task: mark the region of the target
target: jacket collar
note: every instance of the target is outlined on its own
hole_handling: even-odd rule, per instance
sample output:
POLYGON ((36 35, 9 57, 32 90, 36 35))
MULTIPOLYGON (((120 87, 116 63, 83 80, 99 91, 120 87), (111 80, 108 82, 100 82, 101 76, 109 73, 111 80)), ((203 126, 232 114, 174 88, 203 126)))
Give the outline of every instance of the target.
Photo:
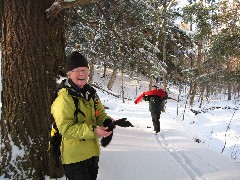
POLYGON ((83 88, 78 87, 71 79, 67 79, 65 83, 66 87, 67 88, 69 93, 74 96, 83 97, 89 101, 92 96, 96 93, 96 90, 88 84, 85 84, 83 87, 83 88))

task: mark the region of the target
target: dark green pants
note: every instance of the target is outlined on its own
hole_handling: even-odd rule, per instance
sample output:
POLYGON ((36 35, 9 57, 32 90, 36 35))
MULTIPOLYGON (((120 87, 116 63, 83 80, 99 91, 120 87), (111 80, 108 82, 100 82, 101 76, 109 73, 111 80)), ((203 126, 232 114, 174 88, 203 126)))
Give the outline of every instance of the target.
POLYGON ((160 132, 160 114, 162 113, 155 112, 151 112, 152 121, 153 123, 155 133, 156 132, 160 132))

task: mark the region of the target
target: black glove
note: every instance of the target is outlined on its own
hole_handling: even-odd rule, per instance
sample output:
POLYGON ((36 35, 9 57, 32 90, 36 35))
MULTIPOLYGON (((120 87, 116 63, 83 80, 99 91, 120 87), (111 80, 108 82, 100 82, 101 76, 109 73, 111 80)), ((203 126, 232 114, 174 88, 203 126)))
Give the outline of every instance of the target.
POLYGON ((108 136, 101 139, 101 146, 105 147, 111 142, 113 134, 113 129, 115 129, 116 125, 123 127, 135 127, 128 121, 125 120, 128 118, 121 118, 123 119, 119 119, 115 121, 113 121, 110 119, 106 119, 103 124, 105 126, 103 127, 108 127, 107 131, 112 131, 112 133, 108 136))
POLYGON ((121 118, 123 119, 119 119, 113 122, 115 126, 117 125, 121 127, 135 127, 128 121, 125 120, 128 118, 121 118))
POLYGON ((107 131, 111 131, 115 128, 115 124, 114 126, 112 119, 106 119, 103 123, 103 124, 104 127, 108 127, 107 131))
POLYGON ((109 136, 105 137, 104 136, 101 140, 101 146, 105 147, 111 142, 113 134, 113 131, 109 136))
POLYGON ((111 142, 113 134, 113 130, 115 127, 115 125, 113 125, 112 119, 107 119, 103 122, 103 126, 106 127, 107 127, 109 128, 105 131, 112 131, 112 132, 109 136, 105 137, 104 136, 101 140, 101 146, 105 147, 111 142))

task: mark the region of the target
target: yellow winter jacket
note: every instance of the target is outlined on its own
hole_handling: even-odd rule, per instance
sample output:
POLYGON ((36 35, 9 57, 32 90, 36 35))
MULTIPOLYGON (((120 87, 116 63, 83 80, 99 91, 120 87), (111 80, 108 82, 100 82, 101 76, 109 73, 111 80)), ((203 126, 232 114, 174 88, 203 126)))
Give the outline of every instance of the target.
POLYGON ((58 96, 53 103, 51 107, 51 112, 54 118, 56 123, 59 130, 62 135, 61 152, 62 164, 69 164, 79 162, 90 158, 94 156, 100 156, 100 148, 99 141, 98 137, 94 134, 94 126, 102 126, 105 119, 110 118, 105 112, 105 109, 100 100, 98 98, 98 104, 96 108, 99 114, 96 117, 95 114, 94 102, 91 97, 89 101, 83 97, 78 97, 78 102, 79 100, 78 106, 81 111, 85 114, 85 118, 81 113, 78 113, 78 123, 74 122, 74 118, 75 106, 74 101, 72 97, 66 88, 64 88, 59 91, 58 96))

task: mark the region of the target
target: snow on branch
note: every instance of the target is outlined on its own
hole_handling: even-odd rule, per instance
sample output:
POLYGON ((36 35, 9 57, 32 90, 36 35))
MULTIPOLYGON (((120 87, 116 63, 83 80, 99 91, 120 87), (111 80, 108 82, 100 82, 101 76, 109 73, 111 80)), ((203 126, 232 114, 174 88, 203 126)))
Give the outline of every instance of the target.
POLYGON ((54 0, 56 1, 52 4, 50 8, 46 9, 47 17, 50 21, 51 22, 52 22, 56 19, 58 14, 59 14, 61 10, 68 8, 72 8, 77 6, 89 4, 100 1, 98 0, 54 0))

